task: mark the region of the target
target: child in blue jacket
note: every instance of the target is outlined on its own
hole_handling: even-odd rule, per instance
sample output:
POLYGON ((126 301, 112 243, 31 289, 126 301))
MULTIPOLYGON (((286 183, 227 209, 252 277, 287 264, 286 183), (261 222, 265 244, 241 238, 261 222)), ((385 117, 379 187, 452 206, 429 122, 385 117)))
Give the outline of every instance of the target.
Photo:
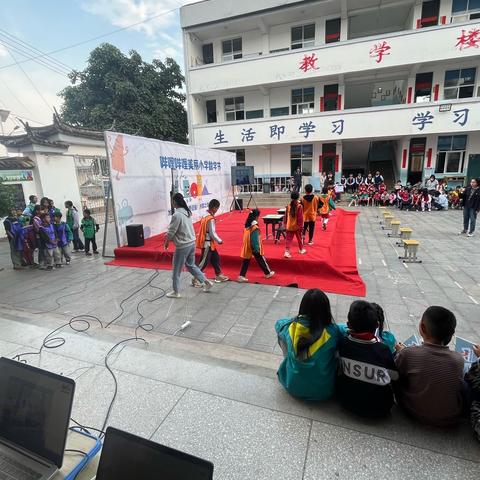
POLYGON ((71 260, 70 253, 71 252, 70 245, 73 238, 73 234, 70 228, 66 222, 61 221, 62 214, 58 209, 54 215, 54 226, 56 234, 58 241, 58 247, 61 258, 65 257, 66 264, 69 265, 71 260))

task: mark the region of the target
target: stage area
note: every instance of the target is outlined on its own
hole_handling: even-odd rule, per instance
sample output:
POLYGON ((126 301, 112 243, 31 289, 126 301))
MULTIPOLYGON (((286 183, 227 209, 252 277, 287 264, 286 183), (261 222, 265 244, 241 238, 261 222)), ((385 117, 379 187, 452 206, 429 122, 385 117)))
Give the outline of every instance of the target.
MULTIPOLYGON (((355 239, 355 226, 358 213, 341 209, 332 212, 327 231, 322 231, 320 219, 317 221, 313 246, 306 245, 307 254, 301 256, 294 242, 292 250, 292 258, 287 259, 283 256, 285 247, 283 237, 277 245, 272 236, 264 242, 265 255, 270 266, 277 274, 267 281, 253 258, 247 276, 251 283, 285 286, 293 286, 301 288, 319 288, 327 292, 355 296, 365 296, 366 290, 365 285, 358 272, 355 239)), ((217 232, 224 242, 219 248, 222 261, 222 271, 232 279, 237 279, 241 264, 240 253, 244 223, 247 216, 247 210, 227 213, 217 217, 217 232)), ((147 239, 143 247, 123 247, 115 249, 115 259, 108 265, 156 269, 171 269, 173 251, 165 252, 163 248, 164 234, 147 239)), ((275 209, 261 209, 261 217, 277 212, 275 209)), ((262 237, 265 238, 266 230, 263 220, 260 221, 262 237)), ((207 275, 213 277, 214 273, 212 268, 208 266, 207 275)))

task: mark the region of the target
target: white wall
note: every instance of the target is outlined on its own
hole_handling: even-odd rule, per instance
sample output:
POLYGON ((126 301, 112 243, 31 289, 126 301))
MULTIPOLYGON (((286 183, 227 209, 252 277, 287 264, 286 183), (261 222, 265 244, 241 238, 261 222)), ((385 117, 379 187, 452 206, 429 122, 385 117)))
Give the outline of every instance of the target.
POLYGON ((73 156, 69 156, 53 155, 49 156, 45 155, 38 155, 36 159, 38 175, 42 185, 42 195, 53 199, 56 207, 63 209, 64 201, 70 200, 76 205, 81 205, 78 183, 73 156))

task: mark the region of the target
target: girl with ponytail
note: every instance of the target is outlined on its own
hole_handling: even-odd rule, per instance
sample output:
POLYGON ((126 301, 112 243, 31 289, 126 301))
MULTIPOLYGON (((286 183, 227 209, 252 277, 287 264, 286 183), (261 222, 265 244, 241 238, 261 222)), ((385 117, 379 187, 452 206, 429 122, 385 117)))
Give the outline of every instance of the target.
POLYGON ((241 283, 245 283, 249 281, 245 276, 247 272, 252 256, 255 257, 258 264, 263 271, 266 278, 271 278, 275 273, 270 269, 264 256, 263 255, 263 246, 258 223, 258 219, 260 215, 259 209, 255 209, 250 211, 245 224, 242 247, 240 255, 243 261, 239 277, 238 277, 237 281, 241 283))
POLYGON ((304 254, 307 252, 303 247, 302 230, 303 232, 303 209, 302 205, 299 201, 299 193, 294 191, 291 195, 291 201, 289 205, 287 205, 285 213, 284 221, 286 232, 286 249, 284 255, 285 258, 291 258, 290 248, 294 237, 298 238, 297 239, 300 254, 304 254))
POLYGON ((212 288, 213 283, 205 277, 203 273, 195 263, 195 234, 192 219, 191 220, 192 213, 186 203, 182 194, 176 193, 172 198, 172 207, 176 210, 172 217, 166 236, 164 246, 167 251, 171 240, 175 246, 175 252, 173 258, 173 269, 172 273, 173 281, 173 290, 165 295, 169 298, 181 298, 179 291, 181 270, 186 266, 191 275, 203 286, 203 291, 206 292, 212 288))

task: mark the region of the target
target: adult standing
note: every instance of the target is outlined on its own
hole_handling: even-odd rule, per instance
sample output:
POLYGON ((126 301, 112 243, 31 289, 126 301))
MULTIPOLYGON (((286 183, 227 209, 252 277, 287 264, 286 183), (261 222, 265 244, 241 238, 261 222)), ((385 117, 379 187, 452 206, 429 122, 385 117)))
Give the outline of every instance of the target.
POLYGON ((431 175, 425 182, 425 186, 429 192, 430 194, 435 191, 437 191, 439 183, 435 176, 436 175, 431 175))
POLYGON ((327 178, 326 172, 322 171, 320 177, 319 176, 320 182, 320 191, 322 191, 325 185, 327 178))
POLYGON ((295 187, 294 186, 294 191, 299 192, 301 191, 302 181, 302 177, 303 175, 299 166, 297 168, 293 175, 294 179, 294 183, 295 187))
POLYGON ((477 215, 480 209, 480 178, 475 178, 471 180, 470 184, 461 195, 461 199, 463 200, 464 227, 460 234, 467 234, 468 237, 472 237, 475 231, 477 215))
POLYGON ((203 286, 203 291, 208 292, 214 284, 206 278, 204 274, 195 263, 195 234, 192 219, 191 220, 192 213, 186 203, 182 194, 176 193, 172 199, 172 204, 175 212, 172 216, 165 240, 164 248, 168 251, 169 243, 173 241, 175 248, 173 259, 173 270, 172 274, 173 284, 173 290, 165 295, 169 298, 181 298, 179 291, 181 270, 186 266, 191 275, 199 281, 203 286))
POLYGON ((73 236, 73 242, 74 252, 84 251, 84 247, 83 243, 80 238, 79 234, 80 222, 78 210, 77 210, 72 201, 66 201, 64 205, 67 210, 66 215, 66 222, 72 232, 73 236))
POLYGON ((355 190, 358 191, 361 184, 362 185, 364 183, 364 179, 361 173, 358 173, 357 177, 355 179, 355 190))

